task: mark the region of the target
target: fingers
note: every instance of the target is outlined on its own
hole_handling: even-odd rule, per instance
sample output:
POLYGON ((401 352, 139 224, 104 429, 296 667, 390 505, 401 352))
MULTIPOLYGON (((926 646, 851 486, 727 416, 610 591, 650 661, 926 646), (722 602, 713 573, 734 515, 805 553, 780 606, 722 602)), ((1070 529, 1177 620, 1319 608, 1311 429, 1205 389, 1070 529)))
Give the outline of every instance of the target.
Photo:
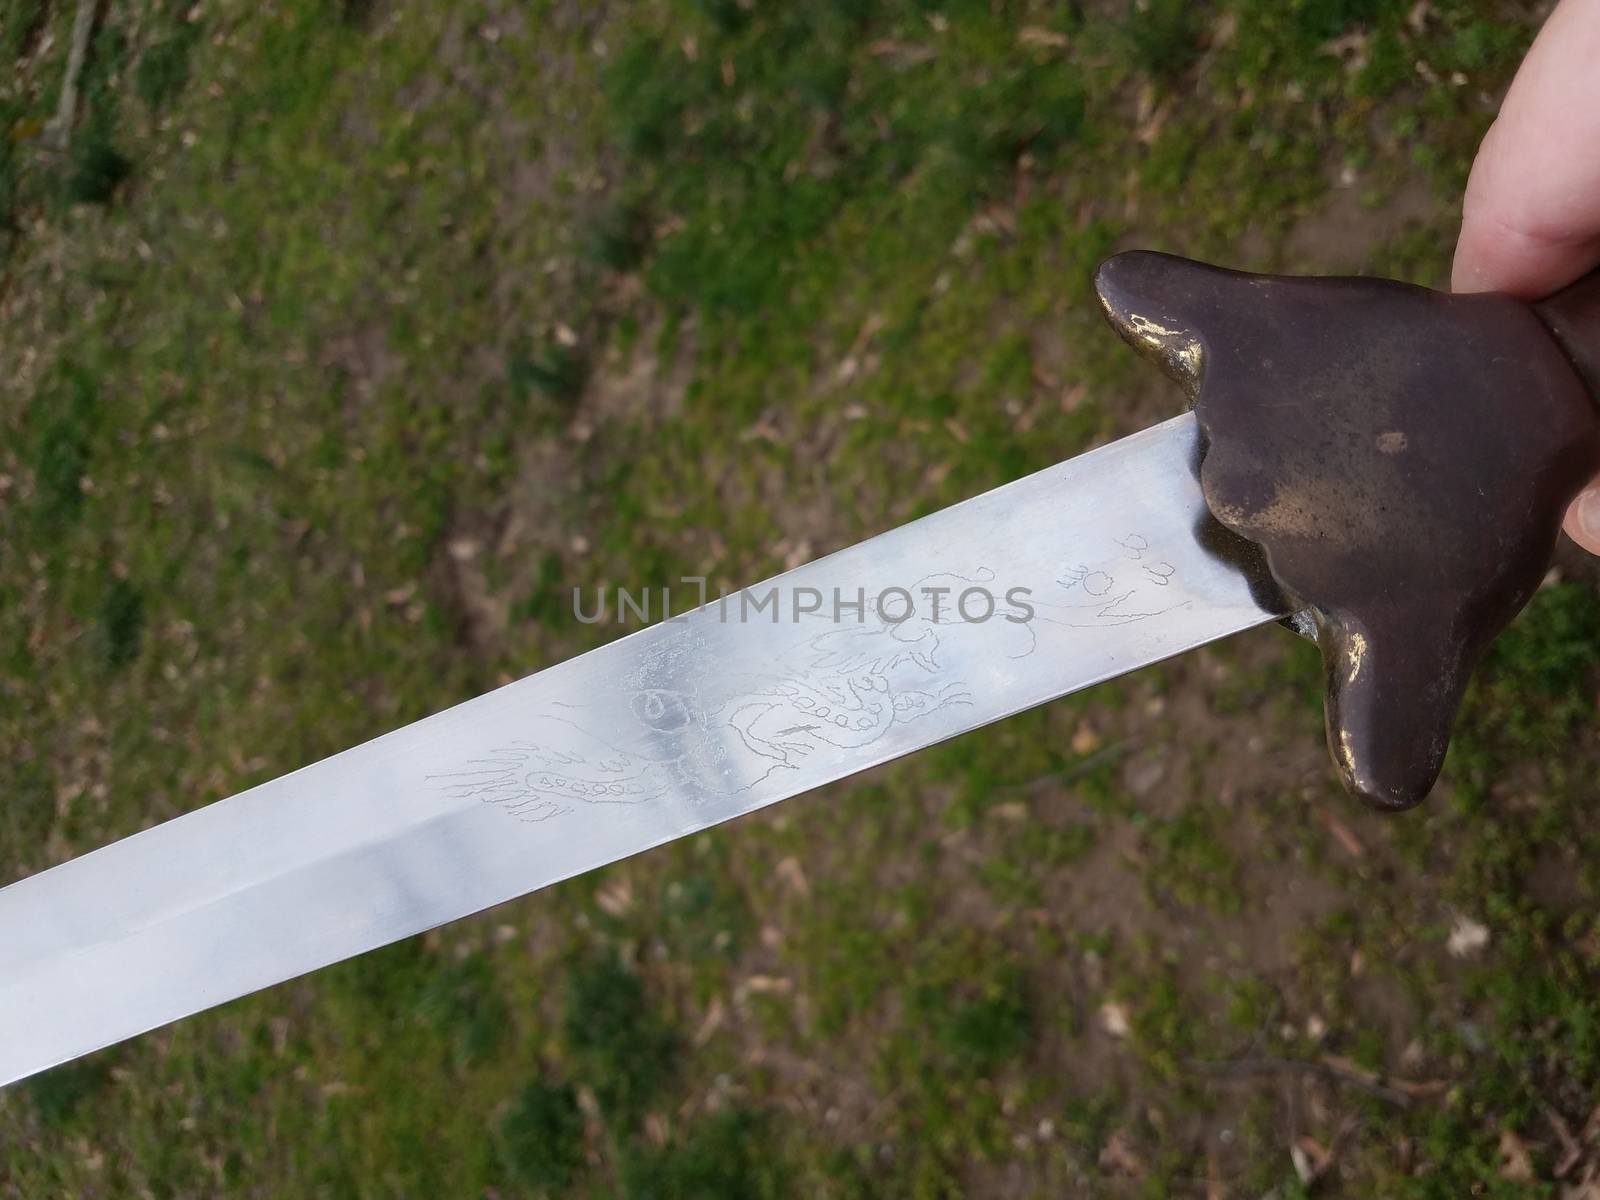
MULTIPOLYGON (((1473 166, 1463 205, 1463 223, 1454 263, 1453 286, 1456 291, 1504 291, 1536 300, 1552 293, 1600 266, 1600 67, 1600 0, 1563 0, 1546 23, 1517 76, 1473 166)), ((1570 507, 1564 526, 1569 536, 1586 550, 1600 555, 1600 480, 1570 507)))
POLYGON ((1600 0, 1563 0, 1548 20, 1518 74, 1474 164, 1463 205, 1463 226, 1454 264, 1453 283, 1457 291, 1499 290, 1538 299, 1583 276, 1600 263, 1600 68, 1600 0))
POLYGON ((1565 531, 1577 544, 1594 554, 1600 554, 1600 485, 1591 485, 1569 509, 1565 523, 1565 531))

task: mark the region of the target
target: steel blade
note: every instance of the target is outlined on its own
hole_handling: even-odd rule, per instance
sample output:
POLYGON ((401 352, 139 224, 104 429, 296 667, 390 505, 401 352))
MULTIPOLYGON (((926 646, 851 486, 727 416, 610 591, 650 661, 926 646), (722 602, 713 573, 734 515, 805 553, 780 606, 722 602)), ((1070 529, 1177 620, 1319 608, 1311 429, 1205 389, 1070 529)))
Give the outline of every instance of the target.
POLYGON ((1187 415, 924 518, 669 622, 662 623, 320 762, 0 890, 0 1085, 256 990, 437 926, 827 783, 1179 652, 1284 615, 1284 605, 1235 554, 1221 552, 1197 485, 1198 428, 1187 415))

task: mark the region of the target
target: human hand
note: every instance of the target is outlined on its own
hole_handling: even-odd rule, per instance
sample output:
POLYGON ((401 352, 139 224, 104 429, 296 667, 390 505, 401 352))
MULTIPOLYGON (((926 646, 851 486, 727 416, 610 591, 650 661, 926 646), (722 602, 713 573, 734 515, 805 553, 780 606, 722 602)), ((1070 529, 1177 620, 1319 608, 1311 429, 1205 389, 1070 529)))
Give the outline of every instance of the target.
MULTIPOLYGON (((1543 298, 1600 266, 1600 67, 1600 0, 1562 0, 1547 22, 1520 69, 1474 163, 1464 199, 1463 223, 1454 263, 1453 286, 1456 291, 1504 291, 1531 299, 1543 298)), ((1593 553, 1600 554, 1600 483, 1599 479, 1570 507, 1564 528, 1575 541, 1593 553)))

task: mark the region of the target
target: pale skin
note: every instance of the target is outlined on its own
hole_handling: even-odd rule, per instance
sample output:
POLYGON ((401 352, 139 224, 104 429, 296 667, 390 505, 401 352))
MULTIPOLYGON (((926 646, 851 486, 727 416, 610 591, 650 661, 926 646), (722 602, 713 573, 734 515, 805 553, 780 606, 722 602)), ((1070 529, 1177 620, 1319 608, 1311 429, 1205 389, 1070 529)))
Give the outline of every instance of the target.
MULTIPOLYGON (((1456 291, 1503 291, 1534 299, 1549 295, 1600 266, 1600 0, 1563 0, 1552 13, 1520 69, 1474 163, 1464 199, 1463 224, 1454 262, 1453 286, 1456 291)), ((1569 509, 1564 528, 1574 541, 1592 553, 1600 554, 1600 480, 1596 480, 1569 509)))

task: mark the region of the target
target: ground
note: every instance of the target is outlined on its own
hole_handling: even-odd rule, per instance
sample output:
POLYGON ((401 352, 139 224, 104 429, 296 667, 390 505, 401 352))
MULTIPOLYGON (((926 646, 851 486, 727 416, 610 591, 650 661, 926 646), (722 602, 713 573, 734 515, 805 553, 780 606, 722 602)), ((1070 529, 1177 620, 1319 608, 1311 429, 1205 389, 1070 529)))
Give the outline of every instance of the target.
MULTIPOLYGON (((1469 158, 1542 11, 1488 0, 954 1, 653 0, 649 3, 139 0, 96 6, 69 127, 56 124, 77 7, 62 0, 0 2, 0 313, 0 879, 18 878, 525 674, 611 635, 571 618, 569 589, 697 576, 736 586, 1175 413, 1182 402, 1103 327, 1087 286, 1094 263, 1118 247, 1168 248, 1244 267, 1368 271, 1441 283, 1469 158)), ((1570 554, 1480 675, 1442 786, 1424 810, 1369 814, 1337 791, 1321 743, 1317 655, 1282 629, 1259 630, 455 926, 185 1022, 0 1094, 0 1196, 493 1197, 1596 1196, 1600 1157, 1599 599, 1592 574, 1570 554)))

